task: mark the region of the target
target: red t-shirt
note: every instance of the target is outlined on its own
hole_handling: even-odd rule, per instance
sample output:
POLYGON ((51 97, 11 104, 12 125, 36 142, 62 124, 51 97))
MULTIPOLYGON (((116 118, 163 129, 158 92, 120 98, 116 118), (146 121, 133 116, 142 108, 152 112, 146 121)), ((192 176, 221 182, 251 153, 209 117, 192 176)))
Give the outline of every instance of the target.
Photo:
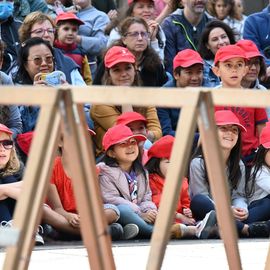
POLYGON ((258 124, 262 124, 267 122, 268 121, 267 116, 265 109, 261 108, 251 108, 243 107, 221 106, 216 106, 214 111, 223 110, 230 110, 238 117, 240 122, 247 130, 247 132, 243 132, 241 133, 242 137, 242 154, 244 157, 249 155, 254 150, 259 146, 259 138, 256 127, 258 124))
POLYGON ((65 174, 61 160, 61 157, 57 157, 54 162, 54 165, 51 180, 51 184, 53 184, 56 186, 63 208, 68 212, 70 212, 77 213, 75 200, 71 179, 65 174))

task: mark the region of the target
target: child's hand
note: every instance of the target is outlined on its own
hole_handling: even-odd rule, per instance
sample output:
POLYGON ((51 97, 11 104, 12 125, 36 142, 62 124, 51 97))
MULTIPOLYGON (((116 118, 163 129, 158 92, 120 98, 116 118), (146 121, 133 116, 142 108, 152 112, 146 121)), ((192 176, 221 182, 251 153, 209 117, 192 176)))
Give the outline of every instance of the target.
POLYGON ((182 223, 188 225, 195 225, 196 222, 195 219, 188 217, 180 213, 176 213, 176 214, 175 218, 177 219, 182 223))
POLYGON ((245 220, 247 219, 249 214, 247 210, 239 207, 232 207, 233 215, 235 218, 241 221, 245 220))
POLYGON ((157 214, 157 211, 155 210, 148 210, 150 211, 141 214, 141 216, 147 223, 154 224, 157 214))
POLYGON ((183 208, 183 214, 187 217, 192 218, 192 213, 191 209, 187 208, 183 208))
POLYGON ((78 214, 72 213, 68 213, 66 217, 69 223, 72 227, 76 227, 76 228, 80 227, 80 218, 78 214))

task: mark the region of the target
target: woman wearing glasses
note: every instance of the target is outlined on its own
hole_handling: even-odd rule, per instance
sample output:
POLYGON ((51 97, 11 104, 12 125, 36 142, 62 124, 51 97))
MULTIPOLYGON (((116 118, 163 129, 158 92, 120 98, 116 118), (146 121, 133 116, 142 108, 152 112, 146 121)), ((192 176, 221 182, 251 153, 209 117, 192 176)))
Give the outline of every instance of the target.
MULTIPOLYGON (((168 79, 166 72, 160 59, 156 52, 149 45, 149 40, 150 36, 149 27, 145 20, 141 18, 137 17, 128 17, 120 24, 118 29, 121 36, 121 38, 112 45, 115 45, 125 47, 132 53, 133 53, 136 59, 136 68, 140 75, 142 82, 142 86, 148 86, 159 87, 163 85, 168 79)), ((104 72, 104 63, 102 63, 99 68, 98 73, 94 80, 94 84, 101 84, 101 78, 104 72)))
MULTIPOLYGON (((54 22, 49 15, 43 13, 38 11, 35 11, 26 16, 19 30, 19 35, 21 43, 25 42, 28 39, 32 37, 39 37, 49 42, 52 47, 55 39, 55 27, 54 22)), ((64 56, 60 49, 53 48, 53 52, 55 59, 55 70, 61 70, 65 74, 67 82, 73 85, 86 85, 79 71, 79 67, 70 57, 64 56)))
MULTIPOLYGON (((54 61, 54 53, 53 49, 49 43, 41 38, 35 37, 36 38, 31 38, 22 43, 18 59, 18 70, 14 77, 15 84, 20 85, 49 85, 42 77, 43 74, 48 74, 54 71, 55 66, 54 61)), ((20 106, 21 117, 23 125, 23 133, 34 130, 36 123, 39 111, 39 106, 20 106)), ((66 81, 62 81, 61 84, 66 83, 66 81)))

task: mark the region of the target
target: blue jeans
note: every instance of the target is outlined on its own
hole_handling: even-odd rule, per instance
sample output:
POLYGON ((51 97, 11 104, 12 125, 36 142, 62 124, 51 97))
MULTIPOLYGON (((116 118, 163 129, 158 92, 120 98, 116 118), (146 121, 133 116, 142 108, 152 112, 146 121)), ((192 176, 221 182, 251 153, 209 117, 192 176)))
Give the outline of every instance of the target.
POLYGON ((244 223, 250 223, 260 221, 266 221, 270 219, 270 195, 267 196, 259 200, 254 201, 250 204, 248 208, 249 212, 249 216, 248 216, 247 220, 244 221, 244 223))
MULTIPOLYGON (((211 201, 209 197, 201 194, 196 194, 192 199, 190 204, 190 208, 192 212, 195 219, 198 220, 202 220, 209 211, 214 210, 215 210, 215 206, 213 202, 211 201)), ((236 225, 239 236, 240 236, 242 231, 245 224, 242 222, 238 220, 235 220, 236 225)))
POLYGON ((147 238, 147 239, 151 238, 151 237, 153 230, 153 225, 146 222, 137 214, 127 205, 123 204, 119 205, 117 205, 117 206, 120 211, 120 217, 118 221, 122 226, 124 226, 131 223, 136 224, 139 228, 139 235, 137 235, 141 238, 147 238))

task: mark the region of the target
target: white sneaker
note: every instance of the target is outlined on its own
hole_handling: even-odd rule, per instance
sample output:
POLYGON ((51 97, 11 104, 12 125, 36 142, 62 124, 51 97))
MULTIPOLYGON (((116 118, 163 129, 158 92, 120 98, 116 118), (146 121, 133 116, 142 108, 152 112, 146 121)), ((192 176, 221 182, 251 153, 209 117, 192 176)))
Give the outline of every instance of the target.
POLYGON ((44 245, 44 240, 42 236, 40 235, 43 234, 43 227, 40 225, 39 225, 37 230, 36 232, 35 239, 35 243, 37 246, 44 245))
POLYGON ((205 217, 197 226, 197 230, 196 234, 197 238, 204 239, 208 239, 211 232, 211 230, 216 224, 217 223, 216 214, 215 210, 211 210, 211 211, 207 213, 205 217))
POLYGON ((135 238, 138 235, 139 231, 139 227, 135 224, 131 223, 126 225, 123 227, 124 233, 124 237, 123 235, 124 240, 127 240, 135 238))

